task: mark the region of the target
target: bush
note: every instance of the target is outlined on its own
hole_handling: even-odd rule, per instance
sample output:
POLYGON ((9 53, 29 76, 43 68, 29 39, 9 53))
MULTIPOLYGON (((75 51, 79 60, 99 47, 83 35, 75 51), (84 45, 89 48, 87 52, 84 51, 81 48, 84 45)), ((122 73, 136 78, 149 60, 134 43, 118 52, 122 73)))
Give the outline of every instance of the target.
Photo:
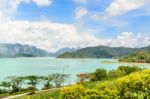
POLYGON ((143 70, 142 72, 138 72, 134 73, 131 74, 117 79, 112 81, 108 81, 102 82, 97 85, 98 88, 95 88, 94 90, 86 87, 82 85, 76 85, 69 87, 64 88, 61 92, 62 92, 62 99, 150 99, 150 70, 143 70))
POLYGON ((114 70, 110 70, 108 73, 108 77, 111 78, 117 78, 124 75, 124 72, 120 70, 118 70, 112 69, 114 70))
POLYGON ((144 71, 140 73, 141 72, 138 72, 131 74, 130 75, 117 80, 116 84, 117 88, 118 92, 119 90, 119 95, 123 97, 130 98, 146 99, 149 99, 150 97, 150 70, 144 70, 144 71), (141 98, 142 97, 144 98, 141 98))
POLYGON ((84 86, 77 84, 79 85, 70 86, 72 87, 67 87, 63 89, 62 88, 62 92, 61 96, 62 94, 61 98, 64 99, 99 99, 100 98, 100 94, 99 94, 98 90, 88 90, 83 87, 84 86))
POLYGON ((142 69, 137 66, 120 66, 119 65, 118 70, 122 70, 120 71, 124 72, 124 75, 128 75, 129 74, 137 71, 141 71, 142 69))
POLYGON ((95 74, 94 72, 96 80, 99 81, 103 79, 106 79, 107 77, 107 71, 104 69, 96 69, 95 74))
POLYGON ((62 96, 62 99, 83 99, 85 92, 84 93, 85 90, 83 86, 81 85, 73 85, 75 86, 67 87, 66 87, 62 89, 62 94, 61 92, 62 96))

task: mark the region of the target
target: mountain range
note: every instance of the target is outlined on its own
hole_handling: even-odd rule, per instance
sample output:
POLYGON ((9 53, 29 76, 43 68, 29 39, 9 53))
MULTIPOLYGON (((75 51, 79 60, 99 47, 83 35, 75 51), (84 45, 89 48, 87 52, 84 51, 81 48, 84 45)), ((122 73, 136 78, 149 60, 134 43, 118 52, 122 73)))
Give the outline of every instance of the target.
POLYGON ((122 56, 127 55, 136 51, 144 51, 142 50, 150 51, 150 46, 139 48, 134 48, 118 47, 114 47, 102 46, 99 46, 95 47, 91 47, 83 48, 74 52, 66 52, 58 56, 57 58, 113 58, 122 56))
POLYGON ((49 52, 39 48, 35 47, 37 46, 32 46, 25 44, 27 45, 23 45, 18 43, 13 44, 5 43, 4 44, 0 44, 0 56, 1 58, 6 57, 12 58, 19 57, 55 57, 59 56, 59 55, 64 53, 67 52, 72 52, 77 50, 78 49, 72 48, 63 48, 55 52, 49 52))
POLYGON ((5 44, 0 44, 0 56, 1 58, 6 57, 12 58, 19 57, 49 57, 66 58, 111 58, 118 57, 130 54, 131 53, 137 51, 144 51, 142 50, 150 51, 150 46, 139 48, 135 48, 117 47, 99 46, 95 47, 77 48, 70 48, 66 47, 58 50, 59 51, 53 52, 49 52, 42 49, 35 47, 37 46, 24 45, 18 43, 14 44, 7 44, 9 43, 5 44))

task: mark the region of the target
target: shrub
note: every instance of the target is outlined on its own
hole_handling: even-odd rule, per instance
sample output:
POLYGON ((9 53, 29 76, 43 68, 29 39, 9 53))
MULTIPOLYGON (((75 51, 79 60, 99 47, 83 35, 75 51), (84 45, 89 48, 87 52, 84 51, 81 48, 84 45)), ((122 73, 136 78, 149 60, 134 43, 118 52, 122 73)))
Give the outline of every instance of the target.
POLYGON ((107 78, 107 71, 104 69, 96 69, 95 73, 94 73, 97 81, 99 81, 103 79, 107 78))
POLYGON ((66 87, 61 91, 62 93, 62 99, 150 99, 150 70, 144 70, 141 72, 136 72, 126 76, 119 78, 115 80, 111 81, 100 82, 97 86, 98 88, 93 89, 95 90, 86 87, 82 85, 78 84, 70 87, 66 87))
POLYGON ((118 70, 112 69, 114 70, 110 70, 108 73, 108 77, 111 78, 117 78, 124 75, 124 72, 120 70, 118 70))
POLYGON ((61 96, 62 94, 61 98, 64 99, 99 99, 100 98, 100 94, 99 94, 98 90, 88 90, 81 85, 77 84, 79 85, 75 85, 70 87, 65 87, 63 90, 62 88, 62 93, 61 96))
POLYGON ((141 72, 138 72, 131 74, 130 75, 117 80, 116 84, 117 88, 118 92, 119 90, 119 95, 123 97, 130 98, 136 98, 145 97, 142 99, 146 99, 150 98, 150 70, 146 71, 148 70, 144 70, 144 71, 140 73, 141 72))
POLYGON ((120 66, 119 65, 118 70, 122 70, 120 71, 124 72, 124 75, 128 75, 129 74, 137 71, 141 71, 142 69, 137 66, 120 66))
POLYGON ((62 92, 61 95, 62 95, 62 99, 83 99, 83 98, 85 94, 84 90, 85 92, 85 90, 83 86, 81 85, 73 85, 75 86, 67 87, 63 88, 61 92, 62 92))

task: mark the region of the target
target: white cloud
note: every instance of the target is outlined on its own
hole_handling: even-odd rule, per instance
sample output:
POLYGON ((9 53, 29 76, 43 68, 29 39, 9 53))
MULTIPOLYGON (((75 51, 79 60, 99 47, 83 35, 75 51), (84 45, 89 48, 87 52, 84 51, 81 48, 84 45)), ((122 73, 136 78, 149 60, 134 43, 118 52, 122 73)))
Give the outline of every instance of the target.
POLYGON ((3 2, 6 2, 8 5, 9 6, 13 8, 17 8, 19 4, 23 2, 26 3, 31 3, 31 2, 35 3, 39 6, 48 6, 52 4, 52 0, 0 0, 3 2), (7 2, 9 1, 9 3, 7 2))
MULTIPOLYGON (((30 3, 31 1, 36 3, 37 5, 42 6, 46 6, 48 3, 50 6, 50 0, 11 0, 8 4, 8 0, 0 0, 0 43, 18 43, 34 45, 43 49, 50 51, 55 51, 60 48, 67 47, 82 47, 93 46, 102 45, 117 46, 136 47, 150 45, 150 37, 145 37, 141 35, 136 36, 131 32, 126 32, 113 39, 104 39, 97 37, 93 34, 87 30, 87 31, 82 32, 78 31, 80 30, 76 25, 72 24, 64 24, 45 21, 18 21, 16 20, 12 21, 9 16, 13 15, 16 11, 19 4, 22 2, 30 3)), ((79 7, 76 11, 76 19, 81 20, 79 19, 83 19, 88 13, 88 10, 85 8, 79 7)))
POLYGON ((113 46, 117 46, 132 47, 140 47, 149 46, 150 44, 150 37, 145 37, 140 34, 142 33, 138 33, 136 36, 133 32, 124 32, 120 35, 116 37, 118 38, 110 40, 108 44, 109 45, 113 46))
POLYGON ((0 43, 18 43, 34 45, 40 48, 50 51, 55 51, 61 48, 66 47, 79 47, 96 46, 101 45, 116 46, 135 47, 140 47, 150 45, 150 37, 145 37, 139 34, 137 36, 135 35, 131 32, 124 32, 120 35, 115 38, 109 39, 104 39, 97 37, 93 34, 86 32, 79 32, 77 27, 75 25, 69 24, 64 24, 49 22, 43 22, 39 21, 35 22, 27 21, 8 21, 6 22, 0 22, 0 43))
POLYGON ((35 3, 39 6, 41 7, 42 6, 47 6, 51 5, 53 0, 0 0, 0 21, 7 20, 14 18, 15 14, 16 16, 18 6, 23 2, 26 3, 31 3, 31 2, 35 3))
POLYGON ((78 8, 77 8, 75 13, 75 17, 77 20, 81 19, 87 15, 88 14, 88 10, 85 8, 80 7, 78 8))
POLYGON ((1 23, 0 24, 0 43, 17 43, 15 42, 26 44, 34 45, 47 50, 52 51, 53 51, 60 48, 68 46, 69 47, 74 47, 83 46, 81 47, 89 46, 93 46, 101 42, 101 40, 100 40, 93 35, 89 33, 83 33, 79 32, 77 28, 73 25, 69 24, 63 24, 48 22, 39 22, 21 21, 9 21, 1 23))
POLYGON ((128 21, 121 20, 117 18, 108 16, 103 13, 93 13, 95 14, 91 15, 91 19, 92 19, 96 22, 101 23, 99 24, 103 24, 103 26, 107 27, 105 28, 112 27, 117 27, 118 28, 127 26, 129 23, 128 21))
POLYGON ((77 3, 82 4, 87 4, 88 0, 73 0, 77 3))
POLYGON ((34 2, 39 6, 47 6, 52 4, 52 0, 31 0, 34 2))
POLYGON ((106 8, 106 13, 107 11, 108 15, 113 16, 121 15, 129 11, 136 9, 145 5, 149 3, 150 3, 150 0, 113 0, 113 2, 108 6, 110 7, 106 8))

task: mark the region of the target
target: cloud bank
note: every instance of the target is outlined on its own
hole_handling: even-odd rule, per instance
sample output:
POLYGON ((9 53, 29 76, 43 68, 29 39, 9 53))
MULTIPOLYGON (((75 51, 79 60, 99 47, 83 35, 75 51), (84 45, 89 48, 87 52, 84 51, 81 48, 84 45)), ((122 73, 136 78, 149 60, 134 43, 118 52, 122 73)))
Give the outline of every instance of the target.
POLYGON ((38 21, 34 22, 28 21, 8 21, 6 22, 0 23, 0 43, 18 43, 34 45, 43 49, 50 51, 55 51, 59 49, 59 48, 68 47, 79 47, 96 46, 101 45, 116 46, 135 47, 139 47, 146 46, 150 44, 150 37, 144 37, 140 34, 136 35, 136 36, 131 32, 124 32, 120 35, 113 39, 103 39, 99 37, 94 36, 92 33, 84 32, 80 32, 76 26, 71 24, 63 24, 50 22, 38 21))
POLYGON ((1 22, 0 29, 0 43, 14 43, 16 42, 26 44, 35 45, 41 48, 51 51, 64 47, 75 47, 82 46, 82 47, 94 45, 100 41, 100 40, 96 38, 96 37, 89 33, 84 33, 78 32, 78 30, 74 25, 70 24, 64 24, 48 22, 43 22, 39 21, 35 22, 25 21, 9 21, 7 22, 1 22))
MULTIPOLYGON (((66 47, 83 47, 94 46, 103 45, 112 46, 137 47, 141 47, 150 45, 150 37, 146 37, 141 34, 143 33, 136 33, 128 32, 118 33, 121 34, 113 38, 103 38, 95 36, 93 32, 89 32, 88 30, 83 32, 81 32, 81 28, 72 23, 72 24, 59 23, 55 22, 45 21, 34 21, 22 20, 18 21, 12 17, 17 11, 17 9, 18 5, 22 2, 28 3, 33 2, 39 6, 38 7, 51 5, 52 1, 53 0, 0 0, 0 43, 17 43, 28 44, 33 45, 46 50, 49 51, 55 51, 61 48, 66 47), (7 2, 10 1, 9 3, 7 2)), ((80 21, 82 19, 89 13, 87 9, 84 7, 80 7, 76 9, 76 13, 75 15, 76 19, 80 21)), ((111 6, 107 8, 109 14, 109 10, 111 7, 112 9, 110 10, 114 10, 115 14, 110 14, 111 15, 117 15, 122 11, 120 7, 120 10, 115 12, 115 9, 110 5, 111 6)), ((138 4, 141 0, 137 0, 137 3, 137 4, 133 5, 128 5, 129 7, 132 6, 131 8, 137 8, 135 6, 139 7, 142 4, 138 4)), ((86 0, 77 0, 81 3, 85 3, 88 1, 86 0)), ((118 4, 122 1, 119 0, 114 0, 115 3, 118 4)), ((123 9, 123 13, 129 10, 131 9, 123 9)), ((130 2, 127 0, 124 6, 130 2)), ((145 0, 146 3, 149 0, 145 0)), ((122 0, 123 3, 123 1, 125 2, 126 1, 122 0)))

